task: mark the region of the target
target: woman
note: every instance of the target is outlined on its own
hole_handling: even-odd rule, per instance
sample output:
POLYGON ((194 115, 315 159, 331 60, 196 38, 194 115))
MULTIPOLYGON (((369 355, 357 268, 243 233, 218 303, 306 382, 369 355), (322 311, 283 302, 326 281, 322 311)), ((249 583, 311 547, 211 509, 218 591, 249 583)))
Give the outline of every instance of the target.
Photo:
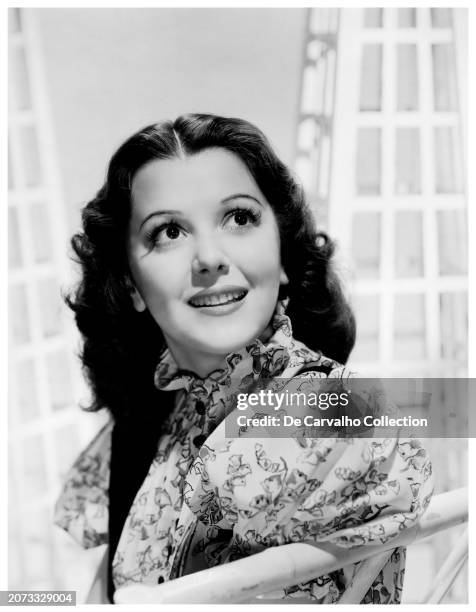
MULTIPOLYGON (((432 492, 431 467, 425 451, 419 446, 421 462, 412 464, 397 441, 331 437, 302 440, 268 438, 259 440, 247 435, 227 439, 224 426, 235 415, 237 389, 245 391, 261 380, 306 377, 344 379, 351 374, 343 367, 354 344, 355 322, 332 267, 333 245, 326 235, 317 233, 301 190, 260 131, 244 120, 193 114, 145 128, 126 141, 112 157, 104 186, 83 211, 83 231, 71 241, 84 273, 76 294, 68 301, 84 339, 82 361, 94 394, 92 410, 106 409, 112 418, 73 465, 56 508, 55 521, 85 547, 109 544, 108 591, 111 601, 115 589, 132 582, 157 583, 260 551, 265 547, 297 541, 328 541, 343 546, 379 543, 415 522, 427 506, 432 492)), ((350 580, 349 568, 282 591, 282 597, 306 597, 321 603, 337 602, 350 580)), ((366 601, 391 603, 400 601, 405 551, 397 549, 366 596, 366 601)))

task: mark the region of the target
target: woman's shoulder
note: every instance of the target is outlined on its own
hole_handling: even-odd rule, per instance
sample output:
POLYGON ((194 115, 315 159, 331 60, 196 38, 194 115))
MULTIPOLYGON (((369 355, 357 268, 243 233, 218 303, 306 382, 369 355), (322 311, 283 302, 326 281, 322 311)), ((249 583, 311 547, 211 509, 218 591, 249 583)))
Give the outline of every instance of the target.
POLYGON ((66 531, 81 545, 85 548, 93 547, 107 542, 107 535, 108 517, 107 512, 110 462, 111 436, 113 428, 113 420, 108 420, 97 433, 92 440, 79 455, 67 473, 60 495, 55 505, 54 516, 54 523, 66 531))

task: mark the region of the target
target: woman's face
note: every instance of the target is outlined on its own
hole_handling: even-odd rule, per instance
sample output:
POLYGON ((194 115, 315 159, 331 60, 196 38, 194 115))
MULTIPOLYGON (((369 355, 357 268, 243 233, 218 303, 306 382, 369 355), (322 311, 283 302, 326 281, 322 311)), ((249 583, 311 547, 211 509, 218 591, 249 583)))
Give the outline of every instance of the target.
POLYGON ((269 322, 276 305, 280 283, 288 282, 281 266, 279 232, 274 213, 241 158, 224 149, 212 148, 187 157, 153 161, 140 169, 134 177, 132 188, 132 208, 128 236, 128 257, 134 286, 133 300, 136 310, 147 308, 160 327, 170 349, 180 367, 190 369, 203 376, 220 365, 225 355, 242 347, 262 334, 269 322))

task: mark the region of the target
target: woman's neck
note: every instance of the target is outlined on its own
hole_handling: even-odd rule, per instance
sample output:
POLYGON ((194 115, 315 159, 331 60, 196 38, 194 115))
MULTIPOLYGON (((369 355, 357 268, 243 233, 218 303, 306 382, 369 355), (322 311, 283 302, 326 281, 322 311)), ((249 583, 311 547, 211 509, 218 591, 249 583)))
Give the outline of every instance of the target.
MULTIPOLYGON (((168 348, 176 363, 179 368, 185 370, 192 372, 201 378, 205 378, 214 371, 225 369, 227 364, 226 359, 229 354, 233 352, 237 352, 243 349, 243 345, 222 355, 214 353, 209 353, 205 351, 196 350, 178 345, 170 338, 164 334, 168 348)), ((259 340, 264 344, 269 341, 273 333, 271 322, 269 322, 267 326, 259 336, 259 340)))
POLYGON ((220 355, 197 352, 194 352, 193 355, 186 353, 175 347, 169 345, 169 349, 175 361, 180 369, 186 370, 192 372, 201 378, 205 378, 214 371, 226 368, 226 355, 220 355))

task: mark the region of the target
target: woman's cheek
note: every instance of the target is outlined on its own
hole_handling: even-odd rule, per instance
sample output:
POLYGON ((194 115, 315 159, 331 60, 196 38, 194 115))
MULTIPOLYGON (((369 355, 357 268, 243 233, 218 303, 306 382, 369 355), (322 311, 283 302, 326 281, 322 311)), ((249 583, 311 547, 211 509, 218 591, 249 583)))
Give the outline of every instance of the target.
POLYGON ((158 301, 162 302, 171 299, 178 298, 184 295, 185 286, 186 272, 179 264, 179 262, 168 257, 164 257, 150 262, 143 271, 143 283, 148 297, 156 302, 158 301))

